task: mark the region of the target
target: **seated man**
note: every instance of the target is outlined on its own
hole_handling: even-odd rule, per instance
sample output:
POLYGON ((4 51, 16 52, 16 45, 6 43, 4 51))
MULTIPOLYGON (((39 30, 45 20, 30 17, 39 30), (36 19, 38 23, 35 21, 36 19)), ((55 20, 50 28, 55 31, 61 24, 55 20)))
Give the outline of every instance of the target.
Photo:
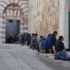
POLYGON ((37 49, 39 51, 38 41, 37 36, 37 34, 35 34, 31 41, 32 50, 33 49, 37 49))
POLYGON ((67 54, 65 48, 63 41, 64 40, 63 36, 59 36, 59 38, 57 42, 56 43, 55 47, 56 51, 55 55, 55 59, 66 60, 70 60, 70 58, 67 54))
POLYGON ((58 33, 56 32, 58 31, 54 31, 53 33, 49 35, 48 39, 48 43, 49 51, 50 53, 54 53, 53 49, 53 45, 54 47, 57 40, 56 37, 58 33))
POLYGON ((45 38, 41 38, 41 40, 39 42, 39 46, 40 52, 46 53, 45 52, 45 45, 44 47, 45 38))
POLYGON ((49 52, 48 40, 49 34, 47 38, 42 38, 39 44, 39 48, 41 52, 45 53, 49 52))

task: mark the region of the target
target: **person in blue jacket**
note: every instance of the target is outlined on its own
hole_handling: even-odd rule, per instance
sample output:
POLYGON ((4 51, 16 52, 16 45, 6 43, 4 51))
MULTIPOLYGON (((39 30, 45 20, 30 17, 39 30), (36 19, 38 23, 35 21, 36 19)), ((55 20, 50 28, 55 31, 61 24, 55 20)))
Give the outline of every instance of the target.
POLYGON ((48 51, 48 47, 49 49, 48 43, 48 39, 50 35, 48 35, 48 37, 46 39, 42 37, 41 36, 40 43, 40 50, 43 50, 46 54, 48 51))
POLYGON ((54 47, 57 40, 56 37, 57 35, 57 31, 54 31, 52 35, 51 33, 50 36, 48 38, 48 42, 49 52, 52 53, 53 51, 53 45, 54 47))
POLYGON ((40 36, 39 44, 39 48, 40 52, 44 52, 44 47, 43 46, 45 38, 42 36, 40 36))

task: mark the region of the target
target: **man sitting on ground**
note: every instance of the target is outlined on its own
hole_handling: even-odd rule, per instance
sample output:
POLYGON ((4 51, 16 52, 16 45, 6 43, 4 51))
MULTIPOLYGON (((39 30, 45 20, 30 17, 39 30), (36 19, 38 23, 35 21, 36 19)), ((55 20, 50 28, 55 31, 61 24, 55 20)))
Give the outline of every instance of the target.
POLYGON ((67 54, 65 48, 63 41, 64 40, 63 36, 59 36, 59 38, 57 42, 56 43, 55 47, 56 51, 55 55, 55 59, 66 60, 70 60, 70 58, 67 54))
POLYGON ((56 32, 58 31, 54 31, 53 33, 49 35, 48 40, 48 44, 50 54, 51 53, 55 52, 53 50, 53 45, 54 47, 57 40, 56 37, 58 33, 56 32))

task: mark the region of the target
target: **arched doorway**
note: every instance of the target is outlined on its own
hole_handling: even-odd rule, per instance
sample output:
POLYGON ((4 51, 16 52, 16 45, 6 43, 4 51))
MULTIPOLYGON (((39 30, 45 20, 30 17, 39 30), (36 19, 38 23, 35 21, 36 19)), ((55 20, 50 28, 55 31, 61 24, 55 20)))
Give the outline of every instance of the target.
POLYGON ((17 35, 20 33, 20 29, 21 17, 21 11, 22 11, 19 5, 15 4, 16 3, 12 3, 10 4, 5 8, 3 12, 4 14, 4 16, 5 22, 4 22, 6 26, 5 29, 6 27, 5 32, 5 42, 8 43, 15 43, 17 35))

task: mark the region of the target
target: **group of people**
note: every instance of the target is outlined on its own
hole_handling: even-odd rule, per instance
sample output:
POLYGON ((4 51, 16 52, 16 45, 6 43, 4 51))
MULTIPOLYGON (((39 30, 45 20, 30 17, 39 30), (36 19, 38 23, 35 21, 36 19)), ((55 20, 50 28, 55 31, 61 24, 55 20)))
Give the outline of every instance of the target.
POLYGON ((17 35, 16 39, 16 43, 20 43, 22 45, 26 44, 29 45, 31 41, 31 34, 27 33, 23 33, 18 35, 17 35))
POLYGON ((63 60, 67 60, 65 61, 70 60, 70 58, 67 54, 64 44, 63 40, 64 42, 64 40, 63 36, 59 36, 58 40, 56 37, 57 35, 57 31, 55 31, 51 34, 49 34, 47 38, 43 38, 41 35, 40 45, 41 46, 39 46, 42 51, 45 52, 54 53, 55 55, 55 59, 63 60))
POLYGON ((39 37, 41 38, 39 38, 37 33, 33 33, 32 35, 28 33, 25 33, 18 36, 20 38, 17 38, 21 44, 27 44, 27 45, 31 47, 29 48, 33 48, 31 49, 36 50, 41 53, 54 53, 55 55, 55 59, 64 60, 70 60, 70 57, 68 56, 63 42, 64 40, 63 36, 59 36, 58 40, 56 37, 58 33, 59 32, 55 31, 51 34, 49 34, 47 38, 46 38, 42 36, 39 37))
POLYGON ((33 49, 37 49, 39 51, 37 52, 48 53, 54 53, 55 54, 54 58, 55 56, 55 59, 64 60, 70 60, 70 57, 68 56, 63 42, 64 40, 63 36, 59 36, 58 40, 56 37, 58 33, 56 32, 58 31, 54 31, 51 35, 50 33, 47 38, 45 38, 42 36, 41 35, 39 39, 37 39, 37 35, 38 36, 36 33, 34 36, 34 33, 31 41, 31 48, 33 49))

